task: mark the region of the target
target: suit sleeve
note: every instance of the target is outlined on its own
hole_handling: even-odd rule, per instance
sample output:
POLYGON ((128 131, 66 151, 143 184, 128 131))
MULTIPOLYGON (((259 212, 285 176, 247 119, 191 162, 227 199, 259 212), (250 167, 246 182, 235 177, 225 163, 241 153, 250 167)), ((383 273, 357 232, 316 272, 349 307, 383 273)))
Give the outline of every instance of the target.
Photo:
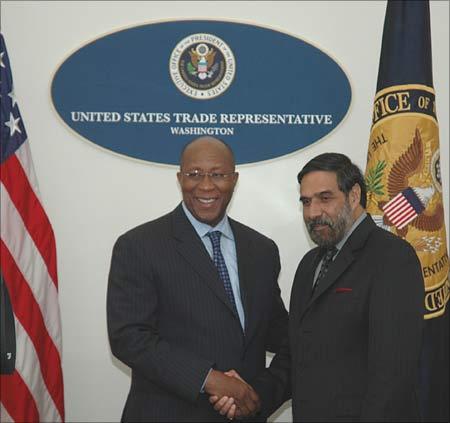
POLYGON ((112 353, 121 361, 130 367, 133 371, 174 394, 189 401, 195 401, 210 369, 214 365, 213 361, 196 355, 168 342, 160 336, 158 329, 158 294, 151 266, 148 262, 148 258, 142 256, 136 242, 128 238, 127 234, 119 238, 113 249, 108 285, 107 300, 107 314, 108 332, 112 353))
POLYGON ((285 337, 277 353, 274 357, 269 367, 257 378, 251 384, 260 397, 261 401, 261 409, 260 414, 266 419, 281 406, 286 401, 291 397, 291 370, 290 363, 291 363, 288 337, 285 337))
POLYGON ((368 345, 368 387, 363 403, 361 417, 361 421, 370 421, 384 419, 390 420, 402 417, 399 413, 404 404, 410 404, 416 382, 422 336, 424 285, 420 263, 414 250, 406 243, 396 243, 391 251, 386 252, 380 271, 373 283, 369 306, 368 345))
POLYGON ((281 266, 280 263, 279 251, 275 243, 273 243, 274 254, 273 252, 274 260, 273 274, 274 288, 272 306, 268 330, 268 334, 266 338, 266 351, 269 351, 273 353, 277 353, 283 344, 284 340, 288 334, 288 315, 281 296, 281 291, 278 282, 278 278, 281 266))
MULTIPOLYGON (((262 405, 261 414, 266 418, 268 417, 286 401, 291 397, 291 360, 290 347, 288 333, 288 317, 280 295, 280 291, 277 283, 277 295, 274 302, 274 316, 278 316, 275 321, 272 328, 273 334, 271 339, 277 341, 269 351, 276 353, 267 369, 253 381, 253 387, 260 396, 262 405), (278 336, 274 336, 276 331, 278 336), (280 301, 282 306, 278 305, 280 301)), ((278 262, 277 279, 280 268, 278 250, 277 251, 278 262)))

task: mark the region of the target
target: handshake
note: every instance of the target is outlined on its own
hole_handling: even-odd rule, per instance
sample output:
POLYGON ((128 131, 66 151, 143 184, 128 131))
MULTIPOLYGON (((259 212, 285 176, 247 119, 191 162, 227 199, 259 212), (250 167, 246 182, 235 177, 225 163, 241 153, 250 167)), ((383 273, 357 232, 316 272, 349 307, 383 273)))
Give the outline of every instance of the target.
POLYGON ((209 401, 220 414, 225 415, 231 420, 234 418, 240 418, 255 415, 260 409, 260 401, 259 397, 252 387, 243 380, 235 370, 231 370, 226 373, 212 369, 205 383, 205 392, 210 396, 209 401))

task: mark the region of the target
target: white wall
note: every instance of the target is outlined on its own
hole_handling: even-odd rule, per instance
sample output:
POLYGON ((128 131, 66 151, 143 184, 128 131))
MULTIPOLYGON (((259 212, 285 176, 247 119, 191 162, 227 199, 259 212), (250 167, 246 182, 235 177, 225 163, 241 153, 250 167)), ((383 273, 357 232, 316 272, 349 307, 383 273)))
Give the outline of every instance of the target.
MULTIPOLYGON (((15 84, 15 90, 29 137, 44 204, 54 228, 57 243, 63 334, 63 359, 67 421, 118 421, 130 383, 128 370, 111 357, 107 337, 105 310, 105 300, 111 249, 117 236, 135 225, 154 218, 174 208, 180 199, 174 167, 140 163, 108 153, 81 139, 61 123, 51 105, 49 91, 52 74, 69 53, 88 41, 123 27, 169 18, 206 18, 232 19, 271 27, 302 38, 320 48, 340 63, 350 79, 353 92, 353 100, 348 116, 335 131, 317 143, 294 154, 264 163, 241 166, 239 183, 229 211, 231 216, 252 226, 274 239, 279 246, 282 260, 280 283, 284 300, 288 304, 291 283, 298 261, 310 247, 301 219, 296 174, 309 158, 326 151, 339 151, 348 155, 364 170, 371 119, 371 107, 375 92, 385 8, 385 1, 257 2, 219 2, 31 1, 1 1, 1 27, 7 43, 15 84)), ((448 240, 449 134, 449 2, 431 1, 434 83, 437 95, 437 110, 440 126, 442 172, 444 185, 447 235, 448 240)), ((277 422, 290 420, 290 408, 286 408, 273 417, 277 422)))

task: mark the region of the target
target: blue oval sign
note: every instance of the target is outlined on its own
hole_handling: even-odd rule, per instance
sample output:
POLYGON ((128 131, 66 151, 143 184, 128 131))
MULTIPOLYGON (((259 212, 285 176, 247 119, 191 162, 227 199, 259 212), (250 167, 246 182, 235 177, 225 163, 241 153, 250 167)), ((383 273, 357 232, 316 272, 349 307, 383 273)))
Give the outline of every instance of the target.
POLYGON ((337 63, 322 51, 302 40, 278 31, 241 23, 201 20, 188 20, 153 23, 126 29, 102 37, 82 47, 65 60, 55 73, 51 89, 54 106, 65 123, 85 138, 107 149, 134 158, 157 163, 177 164, 182 146, 188 141, 202 135, 211 135, 223 139, 234 149, 237 164, 257 162, 281 156, 296 151, 324 137, 342 121, 350 105, 351 91, 348 79, 337 63))

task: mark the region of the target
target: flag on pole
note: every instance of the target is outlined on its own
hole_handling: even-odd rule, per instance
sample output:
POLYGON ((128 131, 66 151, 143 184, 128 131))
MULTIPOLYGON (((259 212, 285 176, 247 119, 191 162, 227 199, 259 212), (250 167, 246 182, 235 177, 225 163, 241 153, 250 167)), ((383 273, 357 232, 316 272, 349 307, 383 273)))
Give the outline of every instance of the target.
POLYGON ((442 196, 443 191, 440 162, 438 124, 436 116, 435 99, 432 76, 430 14, 428 1, 408 1, 388 1, 385 19, 376 93, 374 103, 365 177, 368 190, 368 210, 380 226, 407 240, 414 248, 421 262, 425 286, 424 309, 425 327, 423 348, 420 366, 420 399, 422 418, 432 421, 448 421, 449 322, 446 307, 449 297, 449 268, 442 196))
MULTIPOLYGON (((10 373, 3 370, 3 364, 15 359, 12 373, 0 375, 0 421, 5 422, 64 422, 64 402, 61 360, 61 334, 55 242, 52 228, 39 199, 39 192, 26 132, 19 110, 14 91, 10 64, 3 37, 0 33, 1 109, 0 203, 1 209, 1 261, 2 291, 8 292, 8 302, 2 294, 2 305, 9 302, 12 313, 15 353, 2 350, 2 373, 10 373)), ((12 336, 2 324, 2 340, 12 336)))

